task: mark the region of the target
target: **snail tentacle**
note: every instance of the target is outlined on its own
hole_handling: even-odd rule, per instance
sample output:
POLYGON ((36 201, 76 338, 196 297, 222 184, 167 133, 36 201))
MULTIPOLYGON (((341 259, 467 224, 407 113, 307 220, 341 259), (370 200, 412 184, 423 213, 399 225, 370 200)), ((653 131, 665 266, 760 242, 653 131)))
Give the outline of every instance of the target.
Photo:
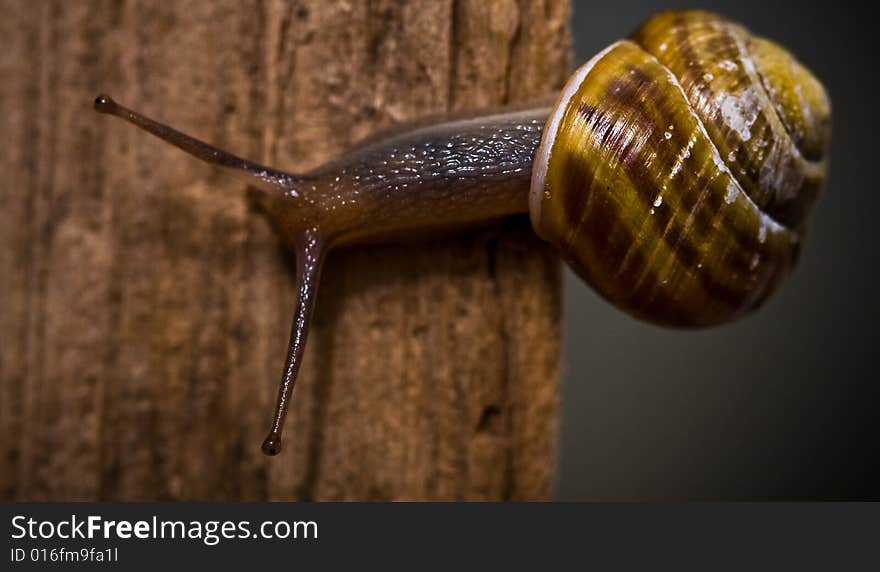
POLYGON ((302 185, 303 177, 261 165, 223 150, 132 110, 118 103, 110 97, 102 94, 96 97, 93 107, 96 111, 118 117, 207 163, 230 169, 251 185, 269 194, 279 196, 296 197, 302 185))
POLYGON ((262 445, 263 452, 268 455, 277 455, 281 450, 283 425, 290 403, 291 396, 304 353, 308 333, 317 295, 321 272, 328 246, 315 228, 304 232, 295 241, 297 252, 297 299, 288 347, 271 428, 262 445))

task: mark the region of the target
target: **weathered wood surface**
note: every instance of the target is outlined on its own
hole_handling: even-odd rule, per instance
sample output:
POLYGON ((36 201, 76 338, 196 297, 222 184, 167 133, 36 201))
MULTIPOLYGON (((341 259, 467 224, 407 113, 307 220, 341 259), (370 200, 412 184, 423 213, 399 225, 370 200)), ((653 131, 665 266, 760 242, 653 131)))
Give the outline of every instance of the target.
POLYGON ((277 458, 265 458, 258 448, 268 424, 283 359, 294 293, 291 266, 264 217, 242 183, 116 121, 90 111, 97 91, 243 155, 293 170, 312 167, 379 127, 432 112, 528 99, 562 84, 568 65, 568 6, 566 0, 470 0, 243 2, 233 0, 178 3, 124 1, 38 2, 3 0, 0 27, 5 46, 0 55, 0 173, 0 496, 3 500, 544 499, 551 495, 555 464, 559 362, 560 266, 552 253, 532 237, 525 218, 424 244, 361 248, 333 253, 325 270, 315 325, 287 427, 286 450, 277 458))

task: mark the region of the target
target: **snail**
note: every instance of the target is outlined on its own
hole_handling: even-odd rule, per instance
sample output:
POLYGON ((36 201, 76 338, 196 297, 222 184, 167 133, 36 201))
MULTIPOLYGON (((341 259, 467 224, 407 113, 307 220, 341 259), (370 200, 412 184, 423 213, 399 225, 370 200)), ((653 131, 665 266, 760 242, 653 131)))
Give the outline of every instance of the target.
POLYGON ((797 261, 808 217, 826 177, 831 105, 821 84, 785 49, 718 15, 702 11, 664 12, 643 23, 629 38, 613 43, 575 71, 551 106, 515 107, 415 123, 370 139, 312 172, 293 174, 253 163, 193 138, 135 112, 102 95, 95 100, 95 110, 122 118, 204 161, 230 169, 272 197, 276 226, 296 255, 298 294, 291 335, 271 427, 261 449, 270 456, 280 452, 283 426, 303 354, 324 258, 332 248, 357 242, 401 239, 409 233, 474 225, 513 214, 528 212, 536 234, 553 244, 577 274, 613 305, 641 319, 669 327, 706 327, 728 322, 761 306, 797 261))

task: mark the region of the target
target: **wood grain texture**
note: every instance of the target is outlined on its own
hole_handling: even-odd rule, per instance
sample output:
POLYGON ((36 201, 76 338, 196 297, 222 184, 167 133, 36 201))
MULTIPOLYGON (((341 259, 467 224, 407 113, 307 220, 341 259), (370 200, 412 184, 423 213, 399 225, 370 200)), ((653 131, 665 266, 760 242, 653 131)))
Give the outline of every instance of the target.
POLYGON ((91 112, 91 100, 98 91, 242 155, 293 170, 313 167, 378 128, 433 112, 526 99, 560 86, 568 68, 568 6, 566 0, 452 1, 199 1, 183 4, 124 1, 42 2, 2 1, 0 66, 0 130, 4 143, 0 212, 0 494, 2 500, 543 499, 550 497, 555 466, 559 361, 560 265, 553 253, 533 236, 524 217, 431 243, 358 248, 333 253, 325 270, 315 322, 288 424, 285 453, 273 459, 259 453, 281 369, 294 295, 292 267, 257 203, 242 184, 129 127, 91 112))

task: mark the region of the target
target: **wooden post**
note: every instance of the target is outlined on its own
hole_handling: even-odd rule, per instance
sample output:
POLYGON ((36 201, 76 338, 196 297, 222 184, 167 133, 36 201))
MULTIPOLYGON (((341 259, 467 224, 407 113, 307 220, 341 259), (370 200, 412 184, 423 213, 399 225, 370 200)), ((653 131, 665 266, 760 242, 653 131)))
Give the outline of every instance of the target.
POLYGON ((552 252, 532 236, 525 216, 441 241, 354 249, 331 254, 281 456, 269 459, 260 453, 283 360, 294 296, 291 265, 259 207, 241 183, 128 126, 91 112, 91 101, 98 91, 237 153, 293 171, 314 166, 380 127, 433 112, 523 100, 559 88, 570 65, 567 0, 266 1, 208 0, 185 3, 86 1, 31 3, 5 0, 0 24, 5 47, 0 53, 0 126, 5 150, 0 156, 0 434, 0 500, 545 499, 551 496, 556 459, 561 267, 552 252))

